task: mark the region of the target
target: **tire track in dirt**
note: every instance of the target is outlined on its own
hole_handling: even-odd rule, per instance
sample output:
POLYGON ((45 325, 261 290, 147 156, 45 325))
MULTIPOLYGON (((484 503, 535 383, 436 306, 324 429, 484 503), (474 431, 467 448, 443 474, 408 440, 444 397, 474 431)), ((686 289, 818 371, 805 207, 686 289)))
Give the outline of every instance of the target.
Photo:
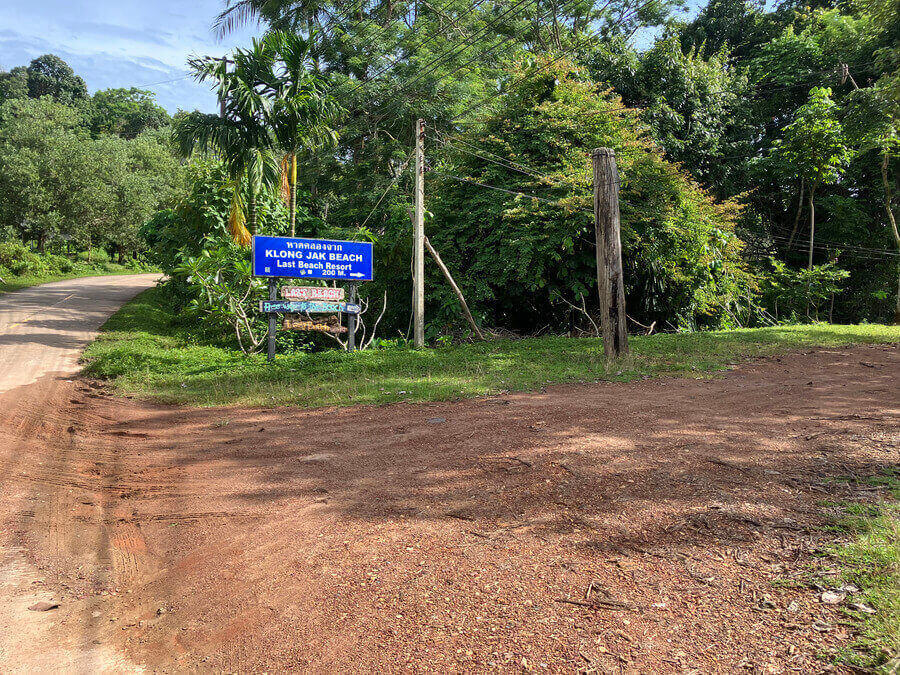
POLYGON ((95 477, 84 471, 79 459, 90 455, 77 434, 84 401, 69 378, 77 370, 77 356, 107 316, 126 300, 153 283, 153 276, 91 278, 55 283, 0 296, 0 521, 3 525, 0 542, 0 669, 4 672, 133 672, 136 667, 103 643, 102 619, 112 608, 99 591, 112 586, 109 566, 104 564, 108 547, 94 504, 103 487, 95 477), (37 600, 58 600, 60 609, 31 613, 26 608, 37 600), (46 312, 47 305, 54 307, 51 319, 46 312))

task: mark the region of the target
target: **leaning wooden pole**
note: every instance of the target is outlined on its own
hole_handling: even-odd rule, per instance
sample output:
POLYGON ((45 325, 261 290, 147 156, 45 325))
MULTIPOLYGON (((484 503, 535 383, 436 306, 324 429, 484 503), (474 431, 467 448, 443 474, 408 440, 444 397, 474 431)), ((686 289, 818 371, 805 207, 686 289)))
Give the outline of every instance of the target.
POLYGON ((467 321, 479 340, 485 340, 484 336, 474 320, 466 301, 462 293, 445 264, 426 236, 424 239, 425 246, 446 278, 457 297, 462 308, 464 317, 467 321))
POLYGON ((592 153, 593 168, 595 229, 597 273, 602 338, 606 357, 616 357, 628 353, 623 272, 621 247, 619 201, 619 180, 614 150, 607 148, 597 148, 592 153))

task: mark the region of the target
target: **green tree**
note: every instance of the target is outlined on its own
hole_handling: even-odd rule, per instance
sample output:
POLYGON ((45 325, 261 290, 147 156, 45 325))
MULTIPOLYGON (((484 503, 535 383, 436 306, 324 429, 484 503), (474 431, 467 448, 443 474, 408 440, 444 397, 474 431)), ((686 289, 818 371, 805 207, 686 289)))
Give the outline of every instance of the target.
POLYGON ((280 147, 286 154, 282 162, 283 183, 289 186, 290 233, 294 237, 296 232, 297 178, 297 160, 300 153, 310 156, 318 150, 333 147, 337 139, 334 127, 340 108, 332 97, 326 94, 322 77, 312 72, 309 65, 310 42, 293 33, 281 31, 267 34, 264 40, 276 56, 266 90, 265 95, 271 99, 267 120, 280 147))
POLYGON ((776 141, 772 153, 773 162, 787 167, 808 186, 810 218, 808 269, 812 270, 815 236, 815 192, 821 186, 832 184, 839 180, 851 157, 851 153, 841 123, 837 118, 838 106, 831 98, 831 89, 818 87, 811 90, 808 102, 797 110, 792 121, 782 129, 782 137, 776 141))
POLYGON ((571 3, 506 2, 475 0, 444 0, 438 4, 404 0, 362 5, 354 0, 327 0, 312 3, 293 0, 228 0, 217 25, 224 33, 243 23, 258 21, 272 28, 312 35, 310 53, 313 66, 327 77, 339 104, 347 111, 337 152, 325 151, 307 159, 309 187, 320 215, 335 226, 350 228, 363 221, 392 178, 390 173, 409 151, 414 119, 426 119, 429 130, 450 130, 456 117, 480 117, 498 103, 498 94, 513 84, 508 72, 522 55, 542 56, 551 51, 581 53, 602 39, 631 35, 635 30, 664 22, 673 3, 668 0, 635 3, 630 0, 594 1, 571 3))
POLYGON ((766 13, 765 2, 757 0, 711 0, 700 11, 696 17, 679 32, 679 39, 686 53, 699 50, 704 59, 725 51, 740 59, 752 54, 762 45, 766 44, 779 34, 791 18, 790 8, 778 12, 766 13))
MULTIPOLYGON (((872 87, 855 91, 849 98, 845 124, 858 149, 862 155, 873 154, 880 157, 879 170, 882 182, 884 205, 891 236, 899 255, 900 253, 900 234, 894 209, 895 196, 893 188, 897 161, 900 157, 900 100, 893 96, 890 80, 886 79, 872 87)), ((898 265, 898 282, 895 307, 895 322, 900 324, 900 265, 898 265)))
POLYGON ((4 72, 0 71, 0 104, 7 100, 20 98, 24 98, 28 96, 28 73, 25 67, 20 66, 12 69, 8 72, 4 72))
POLYGON ((132 140, 126 140, 113 135, 104 135, 92 143, 95 156, 95 171, 101 182, 95 196, 94 222, 96 235, 112 244, 117 252, 120 263, 124 263, 126 253, 139 251, 142 241, 140 234, 141 228, 159 208, 173 207, 182 190, 183 172, 181 164, 164 136, 148 132, 132 140))
POLYGON ((591 71, 598 80, 609 82, 628 104, 644 109, 643 118, 650 125, 653 137, 662 147, 670 159, 684 164, 692 174, 720 196, 732 196, 742 190, 734 188, 741 183, 747 168, 741 157, 752 149, 753 125, 746 112, 746 100, 751 90, 746 69, 732 66, 728 52, 723 51, 704 58, 695 46, 684 52, 675 33, 659 40, 631 64, 627 58, 620 60, 613 55, 592 59, 591 71))
POLYGON ((46 54, 31 61, 27 69, 28 83, 28 93, 31 98, 38 98, 48 96, 61 103, 72 104, 87 99, 87 90, 84 80, 75 74, 72 68, 61 58, 52 54, 46 54))
POLYGON ((93 134, 110 133, 127 138, 134 138, 145 130, 161 128, 170 124, 171 119, 165 110, 155 103, 155 95, 151 92, 132 87, 128 89, 107 89, 96 92, 92 98, 87 115, 91 130, 93 134))
POLYGON ((14 227, 23 239, 35 241, 42 251, 49 240, 59 234, 74 236, 77 227, 89 221, 98 184, 89 137, 79 126, 81 118, 77 111, 46 98, 38 99, 11 99, 0 106, 0 218, 14 227))

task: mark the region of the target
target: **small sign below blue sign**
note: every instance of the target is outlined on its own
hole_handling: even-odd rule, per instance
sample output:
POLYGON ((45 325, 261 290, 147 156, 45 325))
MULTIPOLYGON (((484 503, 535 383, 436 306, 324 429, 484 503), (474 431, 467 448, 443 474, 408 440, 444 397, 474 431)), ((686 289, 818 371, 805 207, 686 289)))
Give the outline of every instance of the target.
POLYGON ((354 314, 359 314, 361 309, 360 305, 351 303, 339 302, 317 301, 262 300, 260 303, 260 311, 264 313, 336 313, 340 312, 354 314))
POLYGON ((365 242, 260 236, 253 236, 252 244, 253 275, 259 277, 282 277, 356 281, 369 281, 373 279, 373 247, 371 243, 365 242))

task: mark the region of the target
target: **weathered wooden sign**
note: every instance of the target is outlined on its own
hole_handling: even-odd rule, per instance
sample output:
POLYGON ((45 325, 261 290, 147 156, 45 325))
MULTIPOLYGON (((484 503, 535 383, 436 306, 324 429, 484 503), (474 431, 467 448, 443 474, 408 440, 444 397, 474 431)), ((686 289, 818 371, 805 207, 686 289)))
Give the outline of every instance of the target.
POLYGON ((361 307, 357 304, 338 302, 312 301, 270 300, 262 300, 259 307, 261 312, 266 313, 333 313, 340 312, 352 314, 359 314, 361 307))
POLYGON ((333 334, 342 334, 348 331, 348 327, 329 321, 325 322, 321 321, 314 321, 290 317, 286 317, 283 322, 283 329, 291 330, 308 331, 325 332, 333 334))
POLYGON ((333 301, 343 301, 345 297, 345 289, 341 287, 337 288, 331 287, 308 287, 286 286, 281 288, 281 294, 284 299, 300 301, 310 300, 333 301))

